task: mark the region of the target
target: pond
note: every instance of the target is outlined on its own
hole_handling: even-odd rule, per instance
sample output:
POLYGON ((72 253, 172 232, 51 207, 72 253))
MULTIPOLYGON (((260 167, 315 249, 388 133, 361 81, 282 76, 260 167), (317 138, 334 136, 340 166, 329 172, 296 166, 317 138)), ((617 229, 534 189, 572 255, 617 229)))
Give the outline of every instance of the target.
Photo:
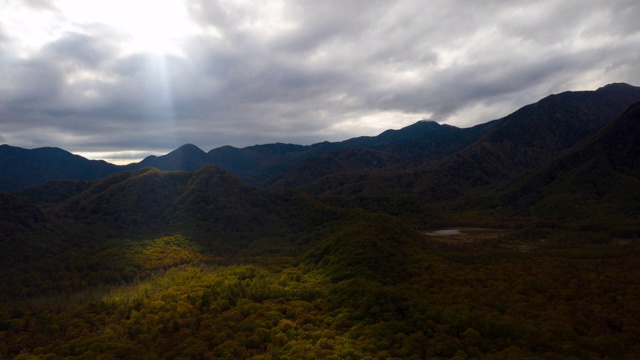
POLYGON ((430 232, 425 233, 426 235, 431 236, 445 236, 460 235, 461 231, 457 229, 446 229, 442 230, 438 230, 430 232))

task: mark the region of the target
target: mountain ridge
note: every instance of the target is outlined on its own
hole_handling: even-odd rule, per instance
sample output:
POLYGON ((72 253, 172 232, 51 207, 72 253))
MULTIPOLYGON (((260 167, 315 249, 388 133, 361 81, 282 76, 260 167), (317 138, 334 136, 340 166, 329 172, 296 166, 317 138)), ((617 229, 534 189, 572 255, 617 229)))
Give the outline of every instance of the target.
MULTIPOLYGON (((294 165, 301 161, 346 149, 361 148, 381 149, 401 142, 406 138, 416 139, 417 135, 410 130, 424 126, 424 122, 420 121, 405 128, 386 131, 377 136, 352 138, 341 142, 322 142, 306 146, 302 145, 279 143, 257 145, 241 148, 226 146, 215 148, 207 152, 192 144, 186 144, 164 155, 151 155, 139 162, 126 165, 116 165, 100 160, 90 160, 62 149, 50 147, 27 149, 11 146, 7 144, 0 145, 0 169, 4 173, 0 177, 0 191, 13 191, 55 180, 96 180, 120 171, 130 171, 151 166, 162 170, 173 171, 177 170, 194 171, 205 165, 215 165, 230 171, 242 178, 261 185, 269 185, 272 181, 268 180, 273 173, 284 173, 294 165), (56 167, 60 163, 70 165, 56 167)), ((457 129, 463 132, 467 130, 433 122, 430 129, 457 129)), ((421 131, 421 136, 434 137, 429 132, 421 131)), ((482 124, 477 127, 488 126, 482 124)))
POLYGON ((0 146, 0 191, 11 191, 34 185, 40 184, 50 180, 74 179, 87 180, 95 180, 118 171, 120 167, 101 160, 90 160, 55 147, 44 147, 29 150, 4 144, 0 146))
POLYGON ((0 146, 0 190, 12 191, 54 180, 74 179, 83 180, 96 180, 119 171, 130 171, 150 166, 163 170, 194 171, 208 164, 218 166, 255 185, 280 188, 306 186, 324 177, 353 172, 416 170, 436 171, 446 174, 462 174, 461 184, 476 186, 506 181, 548 161, 589 134, 594 132, 620 113, 631 103, 640 99, 640 88, 623 83, 613 83, 592 91, 571 91, 550 95, 533 104, 527 105, 502 118, 468 128, 460 128, 431 121, 419 121, 401 129, 385 131, 376 136, 354 138, 339 142, 322 142, 307 146, 281 143, 258 145, 241 148, 223 146, 206 152, 192 144, 186 144, 167 154, 159 156, 152 155, 137 163, 119 166, 96 160, 89 160, 57 148, 41 148, 29 150, 4 145, 0 146), (478 164, 491 164, 480 168, 478 164))
POLYGON ((514 207, 538 216, 558 220, 569 217, 579 217, 603 222, 603 218, 620 223, 634 224, 640 212, 636 205, 640 202, 640 158, 638 150, 640 146, 640 101, 629 107, 626 111, 600 131, 577 144, 552 162, 542 167, 518 183, 505 195, 504 202, 514 207))
POLYGON ((571 147, 604 127, 636 101, 640 101, 640 88, 625 84, 612 84, 594 91, 565 92, 548 96, 533 104, 528 105, 505 117, 497 120, 493 129, 468 147, 452 155, 407 171, 367 174, 357 177, 350 174, 339 174, 304 185, 303 189, 322 197, 375 197, 378 193, 399 195, 410 194, 424 201, 447 201, 471 195, 478 191, 493 191, 553 160, 571 147))

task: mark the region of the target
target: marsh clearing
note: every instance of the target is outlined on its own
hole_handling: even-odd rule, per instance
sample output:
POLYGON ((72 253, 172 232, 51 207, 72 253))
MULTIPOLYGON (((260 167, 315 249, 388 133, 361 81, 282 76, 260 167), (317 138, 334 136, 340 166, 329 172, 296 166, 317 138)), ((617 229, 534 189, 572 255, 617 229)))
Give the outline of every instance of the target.
POLYGON ((481 241, 494 240, 499 238, 513 231, 512 230, 506 229, 476 228, 453 228, 449 229, 443 229, 424 231, 421 233, 431 241, 449 244, 467 244, 481 241))

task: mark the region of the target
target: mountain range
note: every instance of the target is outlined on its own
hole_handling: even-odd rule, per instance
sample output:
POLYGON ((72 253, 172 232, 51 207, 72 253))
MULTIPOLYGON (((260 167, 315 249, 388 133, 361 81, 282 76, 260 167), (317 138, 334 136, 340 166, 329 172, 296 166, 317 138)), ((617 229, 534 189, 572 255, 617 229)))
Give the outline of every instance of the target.
POLYGON ((388 130, 375 137, 361 137, 335 143, 325 142, 307 146, 277 143, 240 148, 225 146, 214 149, 206 153, 195 145, 186 144, 165 155, 148 157, 140 162, 122 166, 113 165, 103 161, 89 160, 57 148, 41 148, 30 150, 0 144, 0 168, 3 174, 0 178, 0 190, 11 191, 53 180, 73 179, 94 180, 116 172, 152 167, 167 171, 181 170, 194 171, 207 164, 211 164, 231 172, 241 178, 260 186, 271 186, 291 174, 300 173, 306 166, 314 166, 314 162, 326 159, 335 163, 324 168, 320 176, 339 171, 348 166, 359 168, 400 168, 405 165, 433 159, 452 154, 471 144, 490 129, 492 122, 467 129, 463 129, 430 121, 422 121, 399 130, 388 130), (366 154, 380 154, 380 161, 368 159, 366 154), (365 163, 374 161, 369 166, 365 163))
POLYGON ((239 148, 227 146, 206 152, 189 143, 169 153, 124 166, 86 159, 57 148, 23 149, 1 144, 0 148, 0 358, 20 358, 164 358, 636 358, 640 351, 639 289, 640 222, 640 88, 625 84, 611 84, 594 91, 569 92, 548 96, 505 117, 467 129, 425 121, 374 136, 304 146, 278 143, 239 148))
POLYGON ((594 91, 568 92, 550 96, 525 107, 506 117, 469 128, 459 128, 430 121, 421 121, 400 130, 388 130, 375 137, 361 137, 335 143, 325 142, 307 146, 277 143, 239 148, 228 146, 217 148, 206 153, 194 145, 187 144, 165 155, 147 157, 141 162, 119 167, 102 161, 88 160, 56 148, 41 148, 28 150, 0 144, 0 191, 12 191, 52 180, 73 179, 94 180, 119 171, 140 169, 149 166, 168 171, 176 170, 193 171, 207 164, 212 164, 258 186, 290 188, 309 184, 329 175, 373 171, 395 171, 411 169, 418 171, 437 171, 453 175, 467 185, 490 184, 522 174, 548 161, 606 124, 640 98, 640 89, 626 84, 611 84, 594 91))

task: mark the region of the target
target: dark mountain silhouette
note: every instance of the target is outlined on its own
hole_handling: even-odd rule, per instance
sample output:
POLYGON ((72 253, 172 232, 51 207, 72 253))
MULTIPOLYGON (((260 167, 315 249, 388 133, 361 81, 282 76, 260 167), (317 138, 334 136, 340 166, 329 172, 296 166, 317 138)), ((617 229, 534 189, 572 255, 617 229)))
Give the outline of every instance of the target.
POLYGON ((208 154, 212 163, 235 174, 241 178, 256 184, 263 184, 266 177, 273 173, 280 173, 301 159, 306 157, 313 156, 308 146, 290 144, 276 143, 274 144, 257 145, 243 148, 238 148, 227 146, 211 150, 208 154))
POLYGON ((11 191, 43 183, 50 180, 73 179, 80 179, 89 180, 98 179, 121 170, 118 166, 102 161, 90 160, 58 148, 45 147, 29 150, 7 145, 0 145, 0 191, 11 191))
POLYGON ((636 223, 640 213, 640 147, 640 102, 633 105, 609 125, 593 136, 578 144, 565 154, 532 174, 513 188, 506 197, 505 203, 538 216, 556 220, 577 219, 603 223, 612 222, 620 224, 625 222, 636 223))
POLYGON ((442 171, 462 178, 465 185, 473 186, 494 184, 523 174, 555 158, 562 152, 603 127, 620 114, 631 104, 640 100, 640 88, 624 84, 611 84, 594 91, 566 92, 545 98, 535 104, 529 105, 502 119, 493 131, 469 148, 459 153, 450 161, 441 167, 442 171))
POLYGON ((422 121, 399 130, 388 130, 377 136, 356 138, 340 142, 323 142, 308 146, 278 143, 252 146, 241 148, 226 146, 214 149, 206 153, 195 145, 187 144, 165 155, 148 157, 138 163, 119 166, 100 161, 89 160, 56 148, 42 148, 30 150, 4 145, 0 146, 0 190, 12 191, 54 180, 95 180, 120 171, 128 171, 151 167, 168 171, 194 171, 206 165, 211 164, 231 172, 241 178, 257 185, 268 186, 278 183, 282 186, 301 183, 296 177, 308 178, 310 174, 300 174, 307 167, 315 165, 313 160, 308 164, 301 164, 305 160, 320 158, 334 157, 340 166, 320 166, 310 179, 342 171, 350 167, 354 170, 399 168, 410 164, 453 154, 474 142, 491 128, 492 123, 483 124, 469 129, 461 129, 451 126, 422 121), (386 160, 367 164, 369 150, 381 153, 386 160), (301 170, 293 169, 299 164, 301 170), (353 154, 362 153, 362 158, 353 154))
POLYGON ((127 229, 152 227, 166 223, 168 219, 168 213, 172 200, 184 190, 189 177, 188 173, 178 172, 164 172, 151 168, 145 168, 140 170, 117 173, 98 181, 84 191, 68 199, 59 206, 59 211, 66 217, 90 225, 105 224, 127 229))
POLYGON ((335 197, 352 197, 356 196, 373 197, 383 194, 394 195, 411 194, 427 201, 451 200, 467 194, 474 194, 480 191, 495 190, 549 162, 580 141, 602 128, 634 102, 640 100, 640 88, 624 84, 612 84, 594 91, 568 92, 550 96, 534 104, 526 106, 505 118, 499 119, 491 131, 467 148, 450 157, 443 158, 436 162, 428 163, 421 169, 402 172, 389 172, 355 177, 350 174, 331 176, 302 187, 306 190, 319 195, 335 197))
POLYGON ((149 156, 139 163, 127 167, 132 168, 143 168, 149 166, 168 171, 180 170, 187 171, 194 171, 211 162, 206 153, 196 146, 191 144, 186 144, 163 156, 149 156))
POLYGON ((187 144, 163 156, 151 156, 136 164, 117 166, 101 161, 91 161, 57 148, 44 148, 29 150, 4 145, 0 146, 0 190, 11 191, 43 183, 50 180, 73 179, 94 180, 124 170, 135 170, 150 166, 162 170, 194 171, 208 164, 212 164, 256 185, 264 187, 301 187, 318 194, 329 191, 336 195, 350 195, 369 192, 412 192, 440 199, 449 199, 464 193, 462 189, 502 185, 550 161, 577 142, 601 128, 633 102, 640 100, 640 88, 624 84, 611 84, 594 91, 567 92, 550 96, 534 104, 526 106, 504 118, 469 128, 463 129, 428 121, 422 121, 399 130, 389 130, 372 137, 360 137, 333 143, 325 142, 307 146, 277 143, 239 148, 228 146, 214 149, 206 153, 194 145, 187 144), (371 173, 373 178, 363 178, 359 174, 371 173), (326 177, 319 186, 311 185, 326 177), (350 180, 357 174, 356 184, 350 180))
POLYGON ((375 171, 405 171, 448 156, 462 150, 476 141, 491 130, 496 123, 495 121, 463 129, 447 125, 441 125, 432 121, 422 121, 399 130, 388 130, 376 137, 363 137, 351 139, 341 143, 342 149, 301 161, 282 174, 273 182, 273 186, 280 187, 295 187, 311 183, 325 176, 343 173, 357 173, 375 171))
POLYGON ((425 121, 423 120, 398 130, 388 130, 375 137, 362 137, 351 139, 338 144, 343 148, 367 148, 377 150, 393 150, 402 149, 406 151, 412 152, 421 157, 440 157, 440 156, 454 153, 464 148, 474 142, 489 131, 495 125, 495 121, 482 124, 469 128, 459 128, 449 125, 441 125, 434 121, 425 121))
POLYGON ((377 136, 355 138, 340 142, 324 142, 307 146, 278 143, 238 148, 227 146, 211 150, 206 155, 193 145, 186 145, 173 152, 163 156, 147 158, 140 163, 128 166, 132 169, 148 166, 152 166, 162 170, 195 170, 205 164, 212 164, 229 171, 243 179, 262 186, 288 187, 311 181, 323 176, 348 170, 352 171, 401 168, 414 163, 440 158, 464 149, 489 131, 493 123, 482 124, 469 129, 463 129, 430 121, 421 121, 399 130, 388 130, 377 136), (314 169, 311 174, 306 169, 314 169))

